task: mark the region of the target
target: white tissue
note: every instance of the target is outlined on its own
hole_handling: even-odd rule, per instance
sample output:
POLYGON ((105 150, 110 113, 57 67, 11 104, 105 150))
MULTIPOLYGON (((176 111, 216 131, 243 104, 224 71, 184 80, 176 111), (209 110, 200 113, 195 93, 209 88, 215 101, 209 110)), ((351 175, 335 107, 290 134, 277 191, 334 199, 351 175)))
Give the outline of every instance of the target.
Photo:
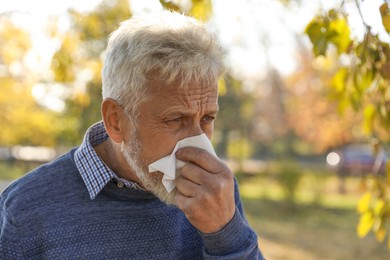
POLYGON ((162 182, 169 194, 176 186, 175 183, 175 179, 180 176, 180 170, 185 164, 185 162, 178 160, 175 155, 176 151, 181 148, 189 146, 203 149, 207 151, 214 156, 217 157, 217 156, 209 139, 204 133, 200 135, 186 138, 178 142, 174 148, 171 154, 160 159, 152 163, 148 167, 150 172, 160 171, 164 174, 163 177, 162 182))

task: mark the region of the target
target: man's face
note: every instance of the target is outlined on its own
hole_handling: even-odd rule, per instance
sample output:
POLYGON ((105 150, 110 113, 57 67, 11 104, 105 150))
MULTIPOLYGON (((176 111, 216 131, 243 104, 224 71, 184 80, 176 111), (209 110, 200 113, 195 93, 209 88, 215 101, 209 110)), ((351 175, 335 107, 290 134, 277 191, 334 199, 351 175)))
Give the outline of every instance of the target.
POLYGON ((214 121, 218 112, 218 96, 217 85, 204 87, 205 86, 195 85, 190 86, 185 90, 179 90, 177 86, 159 86, 155 85, 150 87, 157 90, 149 94, 149 99, 140 105, 136 131, 126 136, 125 145, 123 152, 130 167, 140 180, 142 185, 156 195, 162 200, 168 203, 172 202, 175 192, 167 193, 161 182, 163 174, 158 172, 152 173, 148 173, 148 165, 157 160, 171 153, 177 142, 185 138, 205 133, 211 139, 214 128, 214 121))

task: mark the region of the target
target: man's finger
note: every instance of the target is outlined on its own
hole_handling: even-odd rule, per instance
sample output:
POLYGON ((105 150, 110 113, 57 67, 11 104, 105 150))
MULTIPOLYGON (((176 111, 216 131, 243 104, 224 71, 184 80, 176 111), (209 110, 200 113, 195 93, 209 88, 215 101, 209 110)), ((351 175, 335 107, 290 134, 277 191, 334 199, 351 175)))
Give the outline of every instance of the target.
POLYGON ((193 182, 182 176, 180 176, 180 177, 176 179, 176 186, 177 192, 185 196, 186 197, 196 197, 197 191, 200 189, 199 184, 193 182))
POLYGON ((201 167, 207 171, 211 173, 219 173, 226 169, 226 167, 224 163, 217 158, 212 155, 205 150, 200 148, 192 147, 183 147, 176 152, 176 155, 177 159, 187 162, 190 162, 195 164, 201 167))
POLYGON ((208 172, 204 169, 197 165, 192 163, 186 163, 186 164, 181 170, 181 176, 197 184, 201 185, 208 182, 209 181, 208 172))
POLYGON ((185 214, 189 212, 188 211, 189 206, 192 202, 191 203, 192 198, 190 198, 178 192, 175 196, 173 202, 174 206, 175 205, 185 213, 185 214))

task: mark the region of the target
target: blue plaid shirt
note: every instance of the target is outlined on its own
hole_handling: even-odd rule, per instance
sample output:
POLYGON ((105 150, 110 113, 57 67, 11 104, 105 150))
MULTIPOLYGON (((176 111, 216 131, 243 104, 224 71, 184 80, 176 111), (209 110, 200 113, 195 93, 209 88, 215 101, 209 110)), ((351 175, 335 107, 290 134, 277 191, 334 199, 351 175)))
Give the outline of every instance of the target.
POLYGON ((97 154, 93 148, 95 146, 108 139, 108 135, 101 120, 90 127, 87 131, 83 141, 79 148, 76 151, 74 157, 77 167, 88 190, 91 199, 94 199, 101 190, 105 187, 108 182, 113 181, 117 183, 118 187, 126 187, 134 189, 142 189, 135 183, 124 179, 117 176, 103 161, 97 154))

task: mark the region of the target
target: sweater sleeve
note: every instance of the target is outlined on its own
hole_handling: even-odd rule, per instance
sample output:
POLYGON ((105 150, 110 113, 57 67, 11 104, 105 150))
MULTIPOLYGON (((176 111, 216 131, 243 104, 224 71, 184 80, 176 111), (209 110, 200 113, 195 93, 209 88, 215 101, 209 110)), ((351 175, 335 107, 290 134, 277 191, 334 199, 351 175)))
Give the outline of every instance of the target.
POLYGON ((239 259, 264 259, 258 247, 258 241, 256 233, 248 225, 241 202, 239 194, 237 182, 235 180, 235 191, 236 209, 235 214, 231 221, 221 230, 212 234, 205 234, 201 233, 205 246, 203 254, 205 259, 213 260, 216 259, 230 260, 239 259))
POLYGON ((14 219, 12 215, 6 209, 2 200, 0 200, 0 259, 7 259, 11 260, 16 259, 24 259, 18 242, 19 237, 18 237, 16 228, 14 224, 14 219))

